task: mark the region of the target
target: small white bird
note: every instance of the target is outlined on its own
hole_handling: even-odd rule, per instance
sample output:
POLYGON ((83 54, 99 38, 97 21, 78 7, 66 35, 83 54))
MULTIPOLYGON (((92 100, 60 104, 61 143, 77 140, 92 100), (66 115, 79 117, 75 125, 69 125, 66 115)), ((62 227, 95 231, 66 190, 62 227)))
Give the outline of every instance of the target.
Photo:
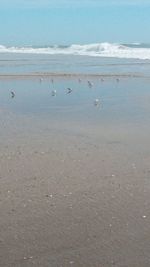
POLYGON ((94 101, 94 105, 97 106, 98 106, 100 101, 99 100, 97 97, 94 101))
POLYGON ((104 82, 104 80, 105 79, 101 78, 101 82, 104 82))
POLYGON ((41 84, 43 80, 43 79, 44 78, 40 78, 39 80, 41 84))
POLYGON ((52 90, 51 95, 52 96, 56 96, 56 92, 57 94, 56 90, 52 90))

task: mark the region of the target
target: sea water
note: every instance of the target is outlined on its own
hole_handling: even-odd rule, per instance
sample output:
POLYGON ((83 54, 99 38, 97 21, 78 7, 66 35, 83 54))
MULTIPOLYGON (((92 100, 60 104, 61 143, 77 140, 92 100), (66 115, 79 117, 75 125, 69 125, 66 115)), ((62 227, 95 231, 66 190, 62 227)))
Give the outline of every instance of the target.
POLYGON ((40 46, 8 47, 1 45, 0 48, 0 74, 27 73, 44 72, 53 73, 62 73, 105 74, 113 75, 114 74, 130 75, 131 74, 143 76, 150 74, 150 44, 120 44, 100 43, 98 44, 77 45, 63 46, 58 45, 52 46, 40 46))

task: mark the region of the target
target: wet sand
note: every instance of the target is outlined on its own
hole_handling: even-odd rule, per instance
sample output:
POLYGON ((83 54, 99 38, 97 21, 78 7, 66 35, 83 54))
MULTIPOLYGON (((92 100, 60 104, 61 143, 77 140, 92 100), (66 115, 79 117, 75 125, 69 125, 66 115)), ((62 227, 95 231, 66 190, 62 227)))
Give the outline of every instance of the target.
POLYGON ((114 78, 109 78, 102 82, 96 78, 92 77, 93 87, 88 88, 86 76, 80 84, 76 78, 65 79, 59 77, 54 79, 54 84, 47 78, 39 84, 39 80, 0 80, 0 213, 0 266, 28 267, 32 266, 47 267, 66 267, 71 266, 80 267, 150 267, 150 261, 150 197, 150 168, 149 164, 150 156, 150 147, 149 140, 150 130, 149 81, 145 79, 121 79, 118 84, 114 78), (66 89, 69 85, 74 90, 67 96, 66 89), (100 101, 100 106, 94 106, 94 101, 97 97, 100 101), (57 95, 52 98, 51 93, 53 89, 57 89, 57 95), (10 90, 14 90, 16 96, 11 99, 10 90))
POLYGON ((0 74, 0 79, 5 79, 3 80, 10 79, 24 79, 22 80, 29 79, 29 80, 32 78, 36 79, 45 78, 45 79, 52 78, 71 78, 82 79, 83 77, 84 81, 87 77, 87 79, 92 78, 150 78, 150 76, 138 73, 122 73, 124 74, 112 73, 110 74, 106 73, 100 74, 102 73, 95 73, 91 74, 87 73, 70 73, 62 72, 58 73, 48 72, 29 72, 31 73, 21 74, 23 73, 17 74, 13 74, 9 73, 5 74, 0 74))

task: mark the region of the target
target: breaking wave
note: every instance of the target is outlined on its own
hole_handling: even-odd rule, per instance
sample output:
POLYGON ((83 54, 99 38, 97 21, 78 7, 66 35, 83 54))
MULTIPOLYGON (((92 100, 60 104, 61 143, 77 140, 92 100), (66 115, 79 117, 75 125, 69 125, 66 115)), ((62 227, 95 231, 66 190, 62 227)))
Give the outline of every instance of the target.
POLYGON ((138 59, 150 59, 150 45, 146 44, 135 43, 131 44, 125 44, 103 43, 96 43, 94 44, 89 44, 83 45, 75 44, 68 46, 58 46, 60 45, 48 46, 37 47, 33 46, 17 47, 12 47, 1 45, 0 46, 0 53, 14 53, 33 54, 47 54, 54 55, 58 54, 69 55, 90 56, 95 57, 112 57, 117 58, 138 59))

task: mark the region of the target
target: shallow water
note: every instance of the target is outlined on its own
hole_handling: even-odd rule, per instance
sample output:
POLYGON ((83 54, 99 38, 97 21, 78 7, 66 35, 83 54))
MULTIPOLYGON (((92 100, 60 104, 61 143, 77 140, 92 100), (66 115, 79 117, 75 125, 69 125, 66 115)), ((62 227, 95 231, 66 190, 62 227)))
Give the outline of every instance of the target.
POLYGON ((37 72, 38 73, 44 72, 49 73, 60 73, 97 74, 102 74, 111 75, 116 74, 116 75, 120 74, 135 75, 146 76, 150 76, 150 60, 129 59, 109 58, 101 58, 85 56, 67 55, 47 55, 17 54, 5 53, 0 55, 0 74, 15 74, 33 73, 37 72))
POLYGON ((149 116, 148 112, 149 106, 146 104, 150 95, 149 88, 150 80, 142 78, 121 78, 118 83, 115 78, 104 78, 104 82, 99 78, 90 78, 92 77, 83 78, 79 82, 78 77, 74 78, 51 78, 43 78, 42 83, 38 77, 32 80, 28 79, 20 80, 16 79, 10 80, 0 80, 0 101, 1 109, 7 109, 12 112, 20 114, 33 114, 38 115, 43 114, 46 116, 54 117, 57 115, 65 113, 65 116, 70 116, 70 114, 80 117, 87 115, 92 116, 92 120, 96 120, 98 115, 103 120, 111 120, 116 118, 122 120, 132 120, 139 119, 143 116, 149 116), (94 103, 94 99, 99 99, 99 103, 96 107, 94 103), (92 81, 92 87, 88 87, 88 80, 92 81), (72 88, 72 92, 68 94, 68 88, 72 88), (52 96, 53 90, 56 90, 56 95, 52 96), (15 94, 12 98, 11 91, 15 94))
MULTIPOLYGON (((140 78, 121 78, 118 83, 115 78, 105 78, 103 82, 98 78, 90 78, 93 85, 91 89, 88 85, 88 78, 84 78, 79 82, 78 78, 66 78, 58 77, 56 78, 48 78, 44 78, 41 83, 39 79, 40 78, 20 80, 16 79, 10 80, 0 80, 0 101, 2 121, 5 120, 4 113, 8 115, 7 121, 9 121, 9 117, 15 116, 14 124, 17 128, 17 118, 24 120, 24 117, 28 118, 32 118, 33 122, 30 126, 31 129, 34 128, 34 119, 39 122, 39 128, 36 129, 44 132, 45 128, 43 124, 54 128, 56 127, 59 131, 64 130, 70 132, 84 132, 87 136, 89 133, 98 137, 101 133, 111 141, 113 135, 115 134, 116 138, 122 140, 125 132, 129 142, 139 136, 144 138, 145 135, 149 136, 150 124, 150 108, 149 104, 150 96, 149 88, 150 82, 148 79, 140 78), (72 92, 68 94, 68 88, 72 88, 72 92), (16 94, 13 98, 11 94, 12 90, 16 94), (53 90, 56 90, 56 95, 52 96, 53 90), (95 105, 95 99, 98 99, 98 105, 95 105)), ((11 129, 13 132, 13 124, 11 129)), ((23 123, 21 128, 24 128, 23 123)))

